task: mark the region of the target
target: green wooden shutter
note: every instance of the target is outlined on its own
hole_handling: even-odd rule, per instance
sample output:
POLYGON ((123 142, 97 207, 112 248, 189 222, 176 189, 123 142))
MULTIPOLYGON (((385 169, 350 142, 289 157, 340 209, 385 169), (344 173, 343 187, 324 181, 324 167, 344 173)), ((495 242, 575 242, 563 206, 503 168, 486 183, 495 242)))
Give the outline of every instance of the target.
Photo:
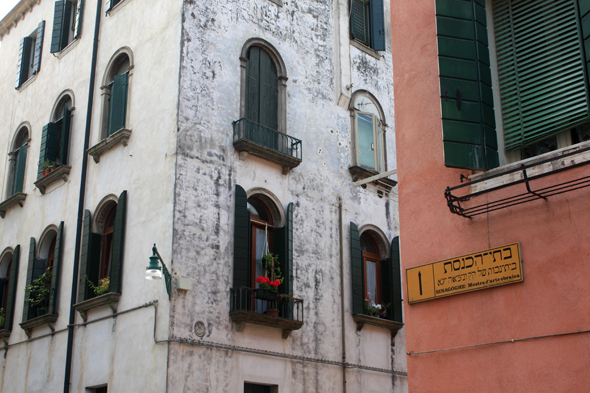
POLYGON ((436 0, 437 29, 443 133, 445 162, 445 166, 473 169, 489 169, 499 166, 495 125, 486 21, 485 0, 436 0))
POLYGON ((293 295, 293 204, 289 202, 286 212, 286 222, 283 228, 275 229, 275 248, 279 257, 280 264, 280 268, 284 278, 280 292, 286 294, 293 295))
POLYGON ((278 129, 278 119, 277 115, 278 101, 277 70, 275 64, 266 50, 260 50, 260 101, 258 106, 259 108, 259 123, 264 126, 276 130, 278 129))
POLYGON ((17 193, 23 192, 23 188, 24 180, 26 165, 27 149, 27 145, 25 144, 18 149, 16 164, 15 174, 13 182, 13 195, 17 193))
POLYGON ((377 51, 385 51, 385 36, 384 13, 383 0, 370 0, 371 44, 372 48, 377 51))
MULTIPOLYGON (((581 48, 582 50, 584 63, 586 70, 586 75, 590 75, 590 1, 586 0, 577 0, 579 23, 580 28, 582 37, 582 44, 581 48)), ((587 95, 590 94, 588 87, 587 88, 587 95)))
POLYGON ((110 285, 109 292, 121 293, 122 289, 122 272, 124 252, 124 244, 126 220, 127 191, 123 191, 120 195, 118 201, 113 232, 113 240, 110 277, 110 285))
POLYGON ((52 37, 50 53, 54 53, 59 52, 67 46, 69 35, 72 4, 70 1, 64 0, 59 0, 55 2, 52 37))
POLYGON ((249 214, 247 206, 247 195, 244 189, 240 185, 235 185, 235 211, 234 234, 234 257, 233 288, 246 287, 251 287, 250 272, 250 236, 249 232, 250 222, 249 214))
MULTIPOLYGON (((518 1, 500 0, 493 3, 499 79, 506 150, 518 149, 585 122, 589 120, 584 68, 581 52, 575 3, 571 0, 539 1, 518 1)), ((581 7, 585 9, 584 2, 580 2, 581 7)))
POLYGON ((60 272, 60 266, 62 261, 63 247, 63 230, 64 222, 62 221, 59 226, 57 235, 55 248, 54 253, 54 258, 52 268, 51 289, 50 296, 49 307, 48 314, 57 314, 59 310, 57 299, 58 299, 59 280, 60 272))
POLYGON ((86 277, 91 281, 96 284, 98 283, 100 260, 100 256, 101 236, 94 234, 91 230, 91 214, 89 210, 85 210, 84 214, 82 246, 79 272, 78 295, 77 302, 79 303, 94 297, 94 293, 90 289, 86 277))
POLYGON ((121 1, 122 0, 110 0, 109 7, 107 11, 111 9, 121 1))
POLYGON ((364 314, 364 276, 362 256, 360 241, 360 236, 357 225, 350 221, 350 240, 351 262, 351 272, 352 294, 352 306, 353 314, 364 314))
POLYGON ((46 161, 56 161, 58 153, 60 148, 59 135, 60 132, 58 123, 49 123, 43 127, 42 132, 41 144, 39 161, 38 170, 38 179, 41 178, 42 164, 46 161))
POLYGON ((16 87, 14 88, 18 88, 24 83, 25 83, 29 76, 28 73, 30 61, 32 43, 32 39, 30 37, 26 37, 22 39, 19 50, 19 58, 17 68, 17 72, 16 87))
POLYGON ((64 165, 68 165, 68 156, 69 138, 71 123, 71 111, 64 107, 62 125, 60 143, 59 142, 60 152, 59 156, 60 160, 60 164, 64 165))
POLYGON ((129 75, 126 71, 123 75, 115 75, 111 91, 108 130, 107 135, 109 136, 115 132, 125 127, 126 114, 128 87, 128 79, 129 75))
POLYGON ((35 48, 33 68, 33 74, 37 74, 40 70, 42 53, 44 33, 45 21, 42 21, 38 26, 37 31, 37 35, 35 48))
POLYGON ((370 8, 368 0, 352 0, 350 18, 350 30, 352 38, 368 46, 371 46, 370 33, 370 8))
MULTIPOLYGON (((30 242, 29 254, 28 263, 26 285, 27 286, 31 285, 33 279, 35 263, 35 247, 36 243, 35 238, 31 237, 30 242)), ((25 300, 29 299, 29 293, 25 292, 25 298, 23 312, 23 323, 30 319, 33 315, 33 307, 25 300)))
POLYGON ((78 0, 77 5, 76 17, 74 35, 74 39, 76 39, 80 37, 83 20, 82 13, 83 15, 84 0, 78 0))
POLYGON ((264 51, 255 46, 248 49, 248 59, 246 71, 246 117, 247 119, 257 123, 259 122, 260 86, 260 53, 264 51))
POLYGON ((12 330, 14 315, 16 292, 18 280, 19 265, 20 257, 20 245, 17 245, 14 250, 11 263, 9 277, 7 296, 5 315, 5 321, 2 329, 12 330))
POLYGON ((402 293, 400 257, 399 242, 399 237, 394 237, 391 244, 391 252, 390 257, 387 261, 382 261, 381 267, 382 289, 383 302, 392 304, 387 311, 387 319, 402 323, 403 322, 402 309, 402 293))

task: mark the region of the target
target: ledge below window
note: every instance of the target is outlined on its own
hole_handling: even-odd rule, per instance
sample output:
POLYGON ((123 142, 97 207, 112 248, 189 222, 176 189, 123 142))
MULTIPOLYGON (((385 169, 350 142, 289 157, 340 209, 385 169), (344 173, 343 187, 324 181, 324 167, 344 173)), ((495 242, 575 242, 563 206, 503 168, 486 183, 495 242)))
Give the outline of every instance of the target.
POLYGON ((4 341, 5 344, 8 345, 8 338, 10 337, 11 331, 12 330, 6 329, 1 329, 0 332, 0 340, 4 341))
POLYGON ((99 164, 101 154, 102 155, 105 152, 120 144, 124 146, 128 146, 128 141, 131 135, 132 131, 124 128, 117 131, 97 144, 87 150, 88 154, 93 157, 94 161, 99 164))
POLYGON ((58 318, 58 314, 46 314, 32 319, 25 322, 20 323, 21 328, 24 330, 28 338, 31 338, 32 330, 37 327, 45 325, 48 325, 52 332, 56 331, 53 325, 58 318))
POLYGON ((394 336, 405 324, 386 319, 374 317, 368 315, 360 314, 353 314, 353 318, 357 325, 357 331, 361 331, 365 324, 381 327, 389 329, 394 336))
POLYGON ((22 209, 24 202, 26 198, 27 194, 23 193, 17 193, 12 196, 0 204, 0 218, 4 218, 7 210, 12 207, 18 204, 22 209))
POLYGON ((298 330, 303 326, 303 322, 299 321, 276 317, 258 313, 246 311, 236 311, 230 312, 230 316, 233 321, 238 324, 238 331, 243 331, 245 323, 249 323, 264 326, 282 329, 283 332, 282 337, 285 339, 289 337, 291 331, 298 330))
POLYGON ((67 182, 69 173, 70 173, 71 167, 65 165, 61 165, 56 169, 41 178, 34 183, 36 187, 40 190, 41 194, 44 194, 47 186, 61 179, 65 182, 67 182))
MULTIPOLYGON (((379 175, 378 171, 366 169, 359 166, 352 166, 348 168, 350 173, 351 173, 353 182, 356 182, 360 180, 367 179, 374 176, 379 175)), ((373 181, 374 185, 378 186, 382 188, 387 192, 391 191, 391 189, 397 185, 397 181, 385 177, 381 177, 373 181)))
POLYGON ((91 299, 78 303, 73 306, 79 313, 84 321, 87 322, 87 311, 96 308, 108 305, 115 314, 117 312, 117 308, 121 295, 120 293, 107 293, 91 299))

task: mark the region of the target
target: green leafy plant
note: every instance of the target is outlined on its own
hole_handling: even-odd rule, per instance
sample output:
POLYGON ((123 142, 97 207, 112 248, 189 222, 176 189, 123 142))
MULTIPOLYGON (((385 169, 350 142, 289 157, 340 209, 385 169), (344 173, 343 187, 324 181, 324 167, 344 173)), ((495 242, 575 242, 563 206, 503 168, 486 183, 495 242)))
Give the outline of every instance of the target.
POLYGON ((262 256, 262 265, 271 281, 278 280, 281 284, 284 280, 279 264, 279 258, 277 254, 269 253, 262 256))
POLYGON ((86 275, 86 281, 88 282, 89 288, 93 291, 96 296, 100 296, 109 291, 110 285, 110 277, 106 277, 102 279, 99 280, 98 285, 95 285, 86 275))
POLYGON ((43 170, 47 170, 53 168, 57 166, 57 163, 53 161, 47 160, 41 164, 41 169, 43 170))
POLYGON ((29 298, 24 300, 29 303, 29 304, 38 308, 45 308, 47 307, 50 295, 50 287, 52 275, 51 267, 48 267, 46 271, 42 275, 36 279, 29 285, 25 288, 25 292, 29 294, 29 298))
POLYGON ((369 315, 373 316, 377 316, 386 317, 387 315, 387 309, 390 305, 389 303, 387 304, 377 304, 373 301, 371 297, 371 293, 367 293, 367 297, 365 299, 365 309, 369 315))

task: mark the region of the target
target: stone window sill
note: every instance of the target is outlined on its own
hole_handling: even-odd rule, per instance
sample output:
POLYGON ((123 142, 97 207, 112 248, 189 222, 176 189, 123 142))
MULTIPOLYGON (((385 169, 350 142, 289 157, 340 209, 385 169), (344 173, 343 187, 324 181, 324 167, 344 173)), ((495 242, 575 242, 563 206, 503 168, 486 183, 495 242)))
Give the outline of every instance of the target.
POLYGON ((40 190, 41 194, 45 194, 46 187, 60 179, 67 183, 69 172, 70 174, 71 166, 61 165, 53 171, 46 175, 41 178, 34 183, 36 187, 40 190))
POLYGON ((100 156, 109 150, 121 143, 124 147, 128 145, 128 141, 131 135, 132 131, 124 128, 117 131, 108 137, 99 142, 99 143, 88 149, 88 154, 91 155, 96 163, 100 163, 100 156))
POLYGON ((34 74, 34 75, 30 77, 21 85, 16 89, 20 92, 21 92, 25 89, 32 83, 36 80, 37 76, 37 74, 34 74))
POLYGON ((94 309, 108 305, 115 314, 117 312, 117 308, 121 295, 120 293, 107 293, 91 299, 75 304, 74 307, 79 313, 84 321, 87 322, 87 314, 88 310, 94 309))
POLYGON ((371 48, 355 40, 351 39, 350 44, 361 51, 373 57, 378 60, 381 60, 381 57, 379 53, 371 48))
MULTIPOLYGON (((367 179, 380 173, 378 171, 366 169, 359 166, 352 166, 348 168, 351 174, 353 182, 365 179, 367 179)), ((375 185, 384 188, 388 192, 390 192, 392 188, 396 186, 397 182, 387 177, 382 177, 374 181, 375 185)))
POLYGON ((12 330, 7 329, 3 329, 1 330, 0 331, 0 340, 4 341, 5 345, 8 345, 8 338, 10 337, 11 331, 12 330))
POLYGON ((28 338, 31 338, 32 330, 37 327, 45 325, 48 325, 52 332, 56 331, 53 325, 58 318, 58 314, 47 314, 42 316, 34 318, 20 324, 21 328, 26 332, 28 338))
POLYGON ((16 194, 12 196, 3 202, 0 203, 0 217, 3 218, 5 217, 6 211, 17 204, 22 208, 27 195, 28 194, 22 193, 16 193, 16 194))
POLYGON ((132 0, 123 0, 111 8, 106 11, 106 16, 111 16, 111 17, 115 14, 128 3, 132 0))
POLYGON ((386 328, 390 330, 393 336, 394 336, 405 324, 397 322, 381 318, 373 317, 368 315, 360 314, 354 314, 353 318, 357 325, 357 331, 361 331, 365 324, 386 328))
POLYGON ((66 47, 59 52, 53 54, 58 60, 62 59, 62 58, 77 46, 80 40, 81 39, 77 38, 71 41, 66 47))
POLYGON ((295 320, 278 317, 247 311, 234 311, 229 313, 233 322, 237 323, 238 327, 237 331, 243 331, 245 323, 260 325, 270 327, 282 329, 283 334, 282 335, 283 339, 288 338, 292 330, 298 330, 303 326, 304 322, 295 320))

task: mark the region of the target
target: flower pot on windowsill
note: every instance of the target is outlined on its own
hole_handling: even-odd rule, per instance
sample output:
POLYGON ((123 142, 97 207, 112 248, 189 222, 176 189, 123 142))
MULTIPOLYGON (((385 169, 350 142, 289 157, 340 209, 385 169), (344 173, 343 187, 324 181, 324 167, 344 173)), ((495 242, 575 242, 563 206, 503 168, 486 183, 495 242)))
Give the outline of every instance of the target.
POLYGON ((43 177, 50 173, 50 170, 49 169, 45 169, 41 171, 41 176, 43 177))
POLYGON ((277 297, 277 293, 271 291, 267 289, 262 289, 258 288, 260 289, 256 289, 256 299, 271 301, 275 301, 277 297))

